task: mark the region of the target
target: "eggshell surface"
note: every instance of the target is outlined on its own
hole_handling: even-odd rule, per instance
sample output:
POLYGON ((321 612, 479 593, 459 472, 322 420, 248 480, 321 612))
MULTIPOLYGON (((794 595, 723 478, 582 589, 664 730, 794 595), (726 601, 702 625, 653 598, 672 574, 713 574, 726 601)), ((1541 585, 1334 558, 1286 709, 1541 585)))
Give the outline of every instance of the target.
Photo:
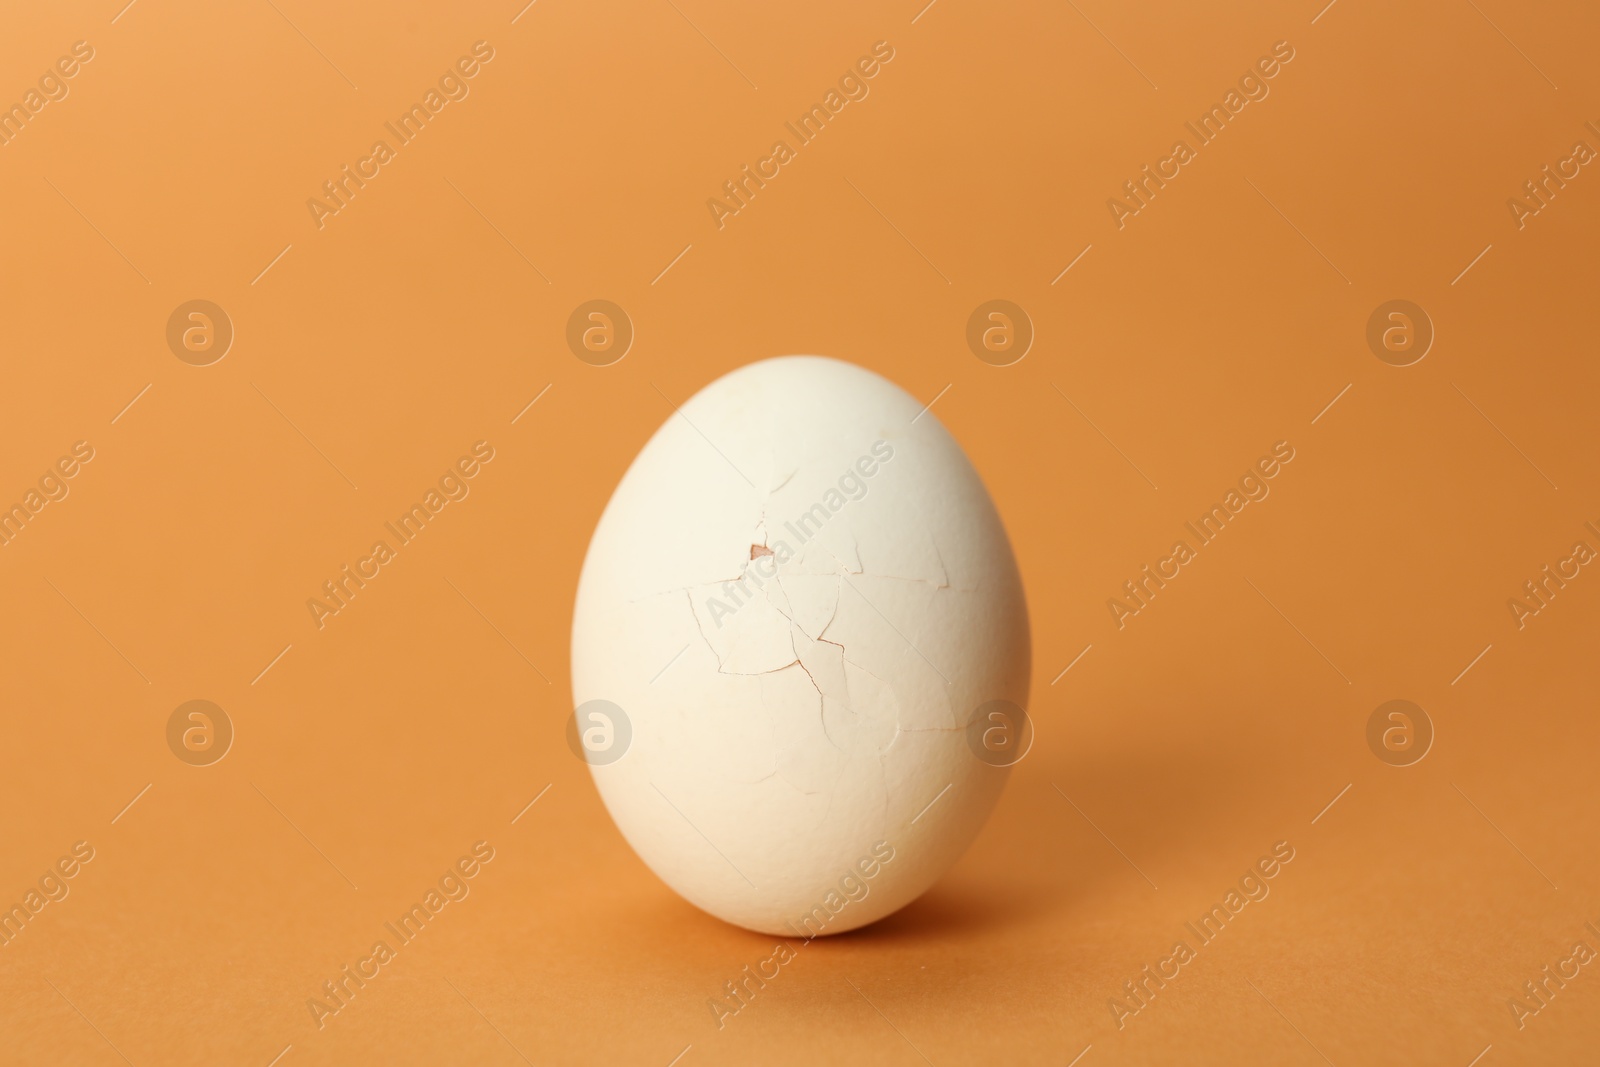
POLYGON ((573 629, 572 678, 578 728, 585 727, 585 708, 606 708, 605 752, 583 748, 602 799, 630 845, 656 874, 692 904, 733 924, 768 933, 807 937, 853 929, 891 913, 918 897, 956 861, 984 825, 1009 771, 980 756, 971 739, 985 708, 1000 700, 1026 708, 1031 653, 1024 593, 1007 536, 987 491, 959 445, 924 405, 886 379, 852 364, 816 356, 789 356, 746 365, 708 385, 669 416, 627 470, 598 523, 580 576, 573 629))

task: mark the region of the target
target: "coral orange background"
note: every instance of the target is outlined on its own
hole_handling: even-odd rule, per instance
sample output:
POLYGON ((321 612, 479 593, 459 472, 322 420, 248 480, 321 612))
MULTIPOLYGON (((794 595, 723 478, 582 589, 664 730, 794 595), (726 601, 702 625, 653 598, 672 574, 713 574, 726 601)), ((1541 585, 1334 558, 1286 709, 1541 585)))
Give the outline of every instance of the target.
POLYGON ((1587 165, 1520 227, 1506 203, 1600 124, 1594 12, 1579 4, 1235 2, 1214 10, 1107 4, 743 5, 706 0, 364 5, 77 0, 13 10, 0 43, 0 103, 22 99, 78 40, 94 54, 0 151, 6 226, 1 284, 0 503, 19 502, 79 440, 95 454, 0 552, 4 678, 0 903, 17 902, 79 840, 95 854, 0 953, 0 1060, 22 1063, 865 1063, 1580 1063, 1600 1038, 1600 977, 1587 966, 1519 1024, 1507 1001, 1600 925, 1595 709, 1600 582, 1586 567, 1520 629, 1506 602, 1600 523, 1591 313, 1600 184, 1587 165), (720 1030, 706 1004, 773 943, 699 913, 662 886, 625 846, 564 739, 571 598, 589 534, 622 470, 675 403, 740 364, 788 352, 829 354, 873 368, 929 402, 982 471, 1011 533, 1031 602, 1037 739, 979 842, 925 898, 868 930, 812 943, 720 1030), (1105 603, 1281 439, 1296 451, 1271 488, 1120 630, 1105 603), (494 448, 470 488, 320 630, 304 606, 478 440, 494 448), (495 852, 431 926, 319 1029, 305 1005, 479 840, 495 852), (819 136, 719 230, 706 205, 879 40, 895 54, 819 136), (1119 230, 1106 205, 1281 40, 1295 53, 1254 101, 1119 230), (1296 858, 1138 1013, 1116 1022, 1109 1003, 1280 840, 1296 858), (494 57, 320 229, 306 206, 480 40, 494 57), (567 316, 596 297, 625 308, 636 334, 624 360, 596 368, 567 350, 567 316), (1037 335, 1020 363, 991 367, 966 347, 967 317, 991 298, 1022 306, 1037 335), (1416 302, 1437 333, 1420 363, 1388 366, 1366 346, 1367 317, 1391 298, 1416 302), (1391 698, 1423 707, 1437 735, 1420 763, 1391 767, 1367 748, 1367 719, 1391 698), (236 732, 221 762, 186 766, 167 745, 172 710, 198 698, 222 707, 236 732), (221 306, 235 333, 224 359, 195 367, 168 349, 167 319, 194 298, 221 306))

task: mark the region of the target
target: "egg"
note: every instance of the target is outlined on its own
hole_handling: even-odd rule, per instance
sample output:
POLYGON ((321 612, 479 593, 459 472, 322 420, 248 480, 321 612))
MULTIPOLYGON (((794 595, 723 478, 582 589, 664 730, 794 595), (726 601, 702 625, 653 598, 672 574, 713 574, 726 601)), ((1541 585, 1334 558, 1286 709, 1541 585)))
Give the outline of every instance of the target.
POLYGON ((753 931, 808 938, 857 928, 894 912, 922 894, 958 859, 978 834, 1032 736, 1025 714, 1030 672, 1029 627, 1021 579, 1000 516, 964 451, 926 406, 878 374, 828 357, 790 356, 749 364, 709 384, 670 415, 626 471, 597 524, 578 583, 572 641, 573 716, 568 731, 617 827, 645 864, 682 897, 712 915, 753 931))

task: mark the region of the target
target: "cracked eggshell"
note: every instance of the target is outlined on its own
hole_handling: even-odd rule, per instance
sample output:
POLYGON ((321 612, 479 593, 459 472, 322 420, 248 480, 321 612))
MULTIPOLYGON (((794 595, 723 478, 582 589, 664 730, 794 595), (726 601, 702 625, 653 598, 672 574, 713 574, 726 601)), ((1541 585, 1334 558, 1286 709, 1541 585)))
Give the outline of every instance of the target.
POLYGON ((573 701, 609 700, 631 720, 631 745, 621 759, 589 766, 604 802, 629 843, 652 870, 691 903, 729 922, 771 934, 838 933, 882 918, 918 897, 959 858, 985 822, 1009 773, 976 757, 965 730, 985 702, 1002 698, 1026 708, 1030 666, 1029 632, 1022 584, 1003 526, 982 482, 955 439, 912 396, 873 372, 828 358, 793 355, 744 366, 705 387, 664 423, 633 462, 607 505, 591 541, 577 591, 572 648, 573 701))

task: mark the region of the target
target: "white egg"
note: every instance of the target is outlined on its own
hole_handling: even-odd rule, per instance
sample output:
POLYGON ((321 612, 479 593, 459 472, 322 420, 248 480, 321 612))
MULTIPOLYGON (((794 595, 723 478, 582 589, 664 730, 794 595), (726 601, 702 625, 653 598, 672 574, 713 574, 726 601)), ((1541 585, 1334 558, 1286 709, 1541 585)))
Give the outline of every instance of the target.
POLYGON ((768 933, 807 937, 853 929, 892 913, 920 895, 954 863, 977 835, 1032 734, 1021 715, 1029 694, 1030 644, 1024 593, 1007 536, 986 489, 959 445, 923 405, 889 381, 854 364, 796 355, 754 363, 712 382, 667 419, 628 469, 600 519, 585 559, 576 599, 571 656, 576 732, 606 807, 631 846, 653 871, 693 905, 734 924, 768 933))

